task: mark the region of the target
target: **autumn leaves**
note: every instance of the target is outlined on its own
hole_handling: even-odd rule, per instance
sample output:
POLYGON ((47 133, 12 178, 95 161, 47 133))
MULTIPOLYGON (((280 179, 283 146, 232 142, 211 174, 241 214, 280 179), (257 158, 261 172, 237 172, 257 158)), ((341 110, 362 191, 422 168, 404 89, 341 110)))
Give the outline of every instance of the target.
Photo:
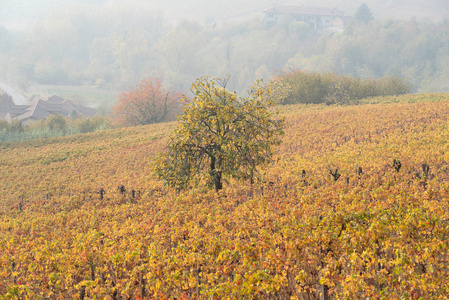
POLYGON ((0 173, 2 197, 0 227, 0 295, 12 298, 62 297, 71 298, 167 298, 202 299, 215 298, 318 299, 325 291, 330 298, 362 299, 367 298, 446 298, 449 293, 449 202, 449 166, 447 119, 449 103, 443 102, 377 104, 348 107, 309 106, 289 106, 279 117, 285 117, 283 143, 272 148, 275 157, 259 175, 262 180, 252 183, 230 177, 219 194, 200 185, 178 192, 161 187, 161 182, 151 174, 152 160, 170 140, 160 136, 161 132, 168 134, 173 128, 161 124, 92 134, 83 138, 67 137, 48 145, 31 142, 2 150, 0 161, 7 171, 0 173), (43 164, 39 160, 56 148, 66 152, 76 148, 82 154, 43 164), (130 195, 138 187, 143 193, 133 201, 125 201, 117 186, 123 184, 130 195), (52 196, 43 204, 35 202, 50 192, 52 196), (98 192, 101 186, 108 192, 101 202, 98 192), (84 193, 94 192, 91 200, 83 201, 84 193), (18 201, 23 204, 22 209, 14 206, 18 201), (332 173, 341 175, 335 182, 332 173))

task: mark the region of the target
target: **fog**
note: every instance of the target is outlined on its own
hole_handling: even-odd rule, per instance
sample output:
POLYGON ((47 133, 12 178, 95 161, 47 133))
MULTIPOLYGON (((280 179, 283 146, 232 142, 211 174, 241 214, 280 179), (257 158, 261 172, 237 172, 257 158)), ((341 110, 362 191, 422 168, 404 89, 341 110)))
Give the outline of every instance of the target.
POLYGON ((117 91, 128 89, 144 78, 159 77, 167 86, 186 93, 195 79, 205 75, 221 77, 231 75, 230 87, 239 92, 249 88, 255 79, 261 78, 267 81, 281 70, 296 69, 318 72, 330 71, 362 78, 392 76, 403 78, 412 84, 414 92, 449 92, 449 2, 445 0, 377 0, 355 1, 339 0, 291 1, 271 0, 231 1, 178 0, 156 1, 142 0, 138 1, 74 0, 32 0, 26 1, 0 0, 0 82, 13 88, 30 100, 33 96, 55 94, 97 107, 110 107, 115 103, 117 91), (300 7, 316 7, 343 12, 326 27, 321 27, 288 14, 280 14, 270 21, 264 11, 271 8, 281 11, 285 5, 300 7), (364 2, 372 18, 365 19, 358 13, 364 2))

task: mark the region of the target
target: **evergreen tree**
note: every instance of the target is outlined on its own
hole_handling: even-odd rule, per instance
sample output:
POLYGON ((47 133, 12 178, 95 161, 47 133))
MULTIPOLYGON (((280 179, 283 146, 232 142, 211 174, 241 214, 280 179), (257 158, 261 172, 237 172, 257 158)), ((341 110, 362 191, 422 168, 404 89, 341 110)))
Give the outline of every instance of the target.
POLYGON ((368 6, 364 3, 360 5, 355 15, 356 20, 360 22, 367 23, 373 19, 373 16, 371 11, 368 6))

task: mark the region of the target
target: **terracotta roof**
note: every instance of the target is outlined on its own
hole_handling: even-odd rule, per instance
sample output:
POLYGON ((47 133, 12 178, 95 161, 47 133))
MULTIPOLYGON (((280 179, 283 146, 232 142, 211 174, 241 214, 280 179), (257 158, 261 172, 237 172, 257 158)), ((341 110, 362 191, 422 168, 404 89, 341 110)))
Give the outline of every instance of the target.
POLYGON ((264 10, 264 13, 286 14, 305 15, 331 16, 343 16, 345 12, 338 11, 337 8, 312 7, 296 6, 287 6, 281 5, 283 6, 277 6, 264 10))

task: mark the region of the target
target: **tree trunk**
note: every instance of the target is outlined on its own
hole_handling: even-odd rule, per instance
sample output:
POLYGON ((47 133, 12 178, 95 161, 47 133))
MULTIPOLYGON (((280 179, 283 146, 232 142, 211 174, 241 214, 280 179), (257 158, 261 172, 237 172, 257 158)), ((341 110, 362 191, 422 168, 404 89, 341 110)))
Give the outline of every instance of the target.
POLYGON ((221 174, 221 172, 217 172, 216 177, 215 176, 214 180, 215 189, 217 192, 222 189, 221 174))
POLYGON ((328 286, 326 285, 320 285, 320 290, 321 294, 320 296, 320 300, 329 300, 328 291, 328 286))
POLYGON ((222 175, 221 171, 217 171, 216 168, 216 162, 220 168, 221 164, 221 162, 218 158, 218 163, 215 156, 210 156, 211 160, 210 165, 210 173, 212 177, 215 189, 217 192, 222 189, 222 183, 221 179, 222 175))

